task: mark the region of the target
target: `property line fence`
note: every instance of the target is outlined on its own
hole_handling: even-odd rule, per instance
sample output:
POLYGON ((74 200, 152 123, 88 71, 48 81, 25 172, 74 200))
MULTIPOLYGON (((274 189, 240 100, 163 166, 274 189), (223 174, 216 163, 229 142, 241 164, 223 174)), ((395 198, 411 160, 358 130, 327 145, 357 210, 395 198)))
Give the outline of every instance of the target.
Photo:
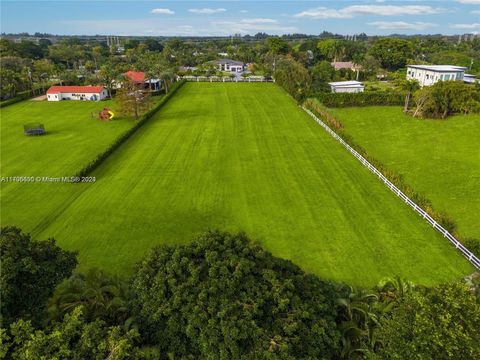
POLYGON ((269 78, 257 76, 247 77, 241 77, 237 78, 212 76, 209 77, 205 76, 178 76, 176 80, 185 80, 189 82, 250 82, 275 82, 274 78, 269 78))
POLYGON ((338 141, 351 153, 366 167, 383 181, 387 187, 410 206, 415 211, 419 214, 435 229, 451 242, 474 267, 480 270, 480 259, 477 257, 451 234, 437 222, 425 211, 407 196, 389 180, 377 169, 354 149, 312 112, 302 105, 303 110, 308 114, 320 125, 334 138, 338 141))

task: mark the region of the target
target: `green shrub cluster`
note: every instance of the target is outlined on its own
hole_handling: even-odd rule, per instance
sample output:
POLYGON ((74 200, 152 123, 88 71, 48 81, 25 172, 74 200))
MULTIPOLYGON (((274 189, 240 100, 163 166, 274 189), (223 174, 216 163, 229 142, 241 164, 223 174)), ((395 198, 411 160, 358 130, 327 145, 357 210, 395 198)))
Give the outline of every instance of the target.
POLYGON ((356 107, 367 106, 384 105, 399 106, 404 105, 406 93, 390 91, 388 92, 372 92, 350 93, 319 93, 317 96, 321 103, 328 107, 356 107))
POLYGON ((415 191, 411 186, 406 183, 401 175, 389 169, 379 161, 371 156, 363 147, 356 143, 350 135, 345 132, 343 124, 333 115, 329 112, 327 108, 316 99, 307 99, 304 104, 309 110, 313 112, 322 119, 326 121, 327 125, 341 137, 346 142, 374 166, 387 178, 408 197, 428 213, 434 219, 451 233, 456 233, 456 226, 455 222, 448 214, 434 210, 431 201, 424 196, 415 191))
POLYGON ((26 91, 16 94, 18 95, 14 97, 0 102, 0 108, 4 108, 5 107, 16 103, 32 97, 33 96, 31 92, 32 91, 26 91))
POLYGON ((95 169, 117 149, 121 145, 126 141, 141 127, 159 110, 162 108, 175 93, 175 92, 187 81, 183 80, 174 84, 171 89, 160 101, 156 106, 144 114, 133 127, 121 135, 110 145, 108 149, 101 153, 93 160, 84 167, 77 173, 73 176, 78 177, 83 177, 88 175, 95 169))

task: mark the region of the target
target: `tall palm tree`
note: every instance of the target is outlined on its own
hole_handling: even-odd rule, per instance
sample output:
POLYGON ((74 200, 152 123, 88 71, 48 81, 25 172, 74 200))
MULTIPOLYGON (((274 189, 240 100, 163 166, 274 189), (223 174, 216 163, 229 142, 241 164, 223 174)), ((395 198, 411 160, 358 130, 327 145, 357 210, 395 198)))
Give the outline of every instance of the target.
POLYGON ((161 73, 160 78, 163 83, 164 84, 166 93, 168 93, 170 87, 174 79, 174 75, 172 71, 168 70, 161 73))

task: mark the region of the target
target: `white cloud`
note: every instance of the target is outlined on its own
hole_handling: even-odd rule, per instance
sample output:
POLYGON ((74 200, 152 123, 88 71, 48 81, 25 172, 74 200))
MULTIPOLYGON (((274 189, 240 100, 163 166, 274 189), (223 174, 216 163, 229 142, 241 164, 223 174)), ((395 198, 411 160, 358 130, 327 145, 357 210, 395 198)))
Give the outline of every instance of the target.
POLYGON ((368 25, 374 26, 379 29, 388 30, 424 30, 433 27, 438 26, 437 24, 421 22, 412 22, 412 23, 401 21, 394 21, 390 22, 386 21, 377 21, 368 23, 368 25))
POLYGON ((320 7, 308 10, 295 14, 295 17, 304 17, 316 19, 322 19, 335 18, 339 19, 346 18, 353 18, 354 16, 367 15, 393 16, 406 15, 425 15, 436 14, 444 11, 444 9, 434 8, 430 6, 420 5, 354 5, 338 9, 320 7))
POLYGON ((296 27, 292 26, 286 26, 279 24, 277 20, 266 18, 252 18, 248 19, 242 19, 238 21, 220 21, 212 22, 211 25, 216 29, 217 33, 228 34, 238 33, 243 34, 253 34, 259 32, 266 32, 272 34, 277 34, 294 33, 299 31, 296 27))
POLYGON ((167 8, 156 8, 151 10, 151 13, 158 14, 160 14, 173 15, 175 12, 167 8))
POLYGON ((474 10, 470 12, 472 13, 470 14, 480 15, 480 10, 474 10))
POLYGON ((480 4, 480 0, 456 0, 456 2, 464 4, 473 4, 475 5, 480 4))
POLYGON ((457 29, 473 31, 480 31, 480 23, 465 23, 461 24, 456 24, 450 25, 450 28, 457 29))
POLYGON ((240 13, 248 13, 248 10, 240 10, 240 13))
POLYGON ((193 8, 187 10, 192 13, 203 14, 212 14, 224 12, 227 10, 224 8, 193 8))

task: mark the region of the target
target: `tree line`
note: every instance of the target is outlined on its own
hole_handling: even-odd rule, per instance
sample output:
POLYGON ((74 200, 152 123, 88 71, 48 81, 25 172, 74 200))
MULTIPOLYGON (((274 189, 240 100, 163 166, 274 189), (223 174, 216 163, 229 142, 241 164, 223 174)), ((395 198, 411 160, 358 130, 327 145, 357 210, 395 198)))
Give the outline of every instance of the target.
POLYGON ((324 280, 303 271, 291 262, 273 256, 243 234, 231 234, 217 231, 207 232, 186 245, 154 247, 137 266, 131 278, 119 277, 97 269, 76 270, 77 254, 58 247, 53 239, 36 241, 16 227, 1 228, 0 244, 2 255, 1 349, 0 357, 7 359, 171 359, 179 358, 258 359, 472 359, 480 357, 480 275, 476 273, 461 281, 431 287, 417 286, 399 277, 386 279, 373 288, 359 288, 324 280))

